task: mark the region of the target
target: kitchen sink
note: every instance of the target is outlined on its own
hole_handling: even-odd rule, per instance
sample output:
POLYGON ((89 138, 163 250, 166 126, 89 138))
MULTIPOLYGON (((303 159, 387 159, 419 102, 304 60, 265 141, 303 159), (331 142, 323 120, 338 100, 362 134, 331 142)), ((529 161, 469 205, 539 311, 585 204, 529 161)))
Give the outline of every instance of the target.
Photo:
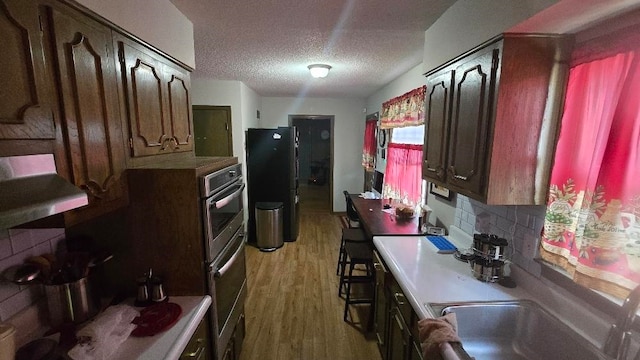
POLYGON ((489 359, 493 360, 506 359, 512 360, 523 359, 579 359, 583 360, 608 359, 601 351, 553 315, 532 301, 526 300, 517 301, 448 303, 426 304, 427 308, 435 318, 452 312, 456 314, 459 336, 462 342, 462 347, 454 345, 454 349, 461 359, 489 359))

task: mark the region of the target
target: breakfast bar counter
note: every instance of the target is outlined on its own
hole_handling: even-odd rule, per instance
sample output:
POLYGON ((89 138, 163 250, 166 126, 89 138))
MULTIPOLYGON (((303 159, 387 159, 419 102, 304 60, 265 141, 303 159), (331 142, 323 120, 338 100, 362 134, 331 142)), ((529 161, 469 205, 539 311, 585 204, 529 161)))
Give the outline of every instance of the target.
POLYGON ((383 199, 366 199, 357 194, 350 194, 351 200, 360 219, 361 225, 365 232, 369 237, 380 236, 408 236, 421 234, 418 224, 419 221, 417 216, 407 219, 397 218, 393 209, 389 204, 389 200, 383 199), (386 209, 385 205, 389 205, 386 209))

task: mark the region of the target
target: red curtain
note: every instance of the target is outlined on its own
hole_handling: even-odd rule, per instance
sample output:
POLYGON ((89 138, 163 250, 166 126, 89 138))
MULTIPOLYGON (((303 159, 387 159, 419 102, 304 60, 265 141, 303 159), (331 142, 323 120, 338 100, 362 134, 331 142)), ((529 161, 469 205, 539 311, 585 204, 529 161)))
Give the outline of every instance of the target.
POLYGON ((368 171, 373 171, 375 166, 376 150, 376 130, 377 120, 367 120, 365 127, 364 140, 362 160, 362 164, 364 168, 368 171))
POLYGON ((386 166, 383 193, 383 198, 390 198, 398 200, 407 205, 416 205, 420 203, 421 197, 422 152, 422 145, 416 145, 389 143, 387 151, 387 162, 386 166))
POLYGON ((424 124, 425 118, 424 112, 425 108, 425 102, 426 86, 422 86, 383 103, 381 119, 381 128, 386 129, 391 128, 411 126, 416 126, 424 124))
POLYGON ((597 60, 582 63, 571 68, 560 134, 557 147, 541 244, 541 255, 545 260, 561 266, 569 272, 577 283, 623 298, 628 294, 629 290, 640 284, 640 100, 640 57, 633 50, 597 60))

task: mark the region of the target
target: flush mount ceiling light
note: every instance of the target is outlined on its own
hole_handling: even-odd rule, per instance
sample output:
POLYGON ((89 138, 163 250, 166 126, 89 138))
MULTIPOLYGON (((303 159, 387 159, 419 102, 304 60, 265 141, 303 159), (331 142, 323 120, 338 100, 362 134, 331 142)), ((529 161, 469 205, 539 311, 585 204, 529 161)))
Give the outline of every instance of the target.
POLYGON ((331 66, 324 64, 311 64, 313 65, 308 65, 308 68, 310 72, 312 77, 317 78, 323 78, 327 76, 331 67, 331 66))

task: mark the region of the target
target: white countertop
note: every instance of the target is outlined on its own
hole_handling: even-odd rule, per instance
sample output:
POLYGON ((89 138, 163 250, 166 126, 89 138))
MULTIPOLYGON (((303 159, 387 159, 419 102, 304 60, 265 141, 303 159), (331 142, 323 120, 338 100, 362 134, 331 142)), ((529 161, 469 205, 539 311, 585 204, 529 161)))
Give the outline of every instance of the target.
POLYGON ((200 322, 204 317, 212 301, 209 295, 203 296, 171 296, 169 301, 180 305, 182 309, 182 313, 179 319, 172 327, 165 331, 150 337, 129 337, 110 358, 114 359, 119 359, 123 360, 134 359, 141 359, 155 360, 159 359, 172 360, 178 359, 196 330, 200 322))
POLYGON ((447 302, 509 300, 530 298, 529 294, 521 287, 507 288, 495 283, 483 282, 473 277, 470 265, 455 259, 452 254, 438 254, 432 244, 423 236, 391 236, 387 237, 374 237, 374 244, 390 271, 398 282, 405 295, 420 318, 432 317, 425 306, 426 303, 434 303, 447 302))
MULTIPOLYGON (((495 283, 482 282, 473 276, 470 265, 455 259, 452 254, 438 254, 436 248, 423 236, 388 236, 374 238, 374 244, 388 268, 399 284, 419 318, 428 318, 436 315, 430 313, 425 304, 432 303, 479 301, 498 301, 522 299, 533 300, 571 327, 578 333, 600 348, 603 344, 611 325, 611 320, 597 309, 590 306, 579 299, 573 298, 565 291, 543 279, 537 279, 511 264, 512 276, 516 274, 517 288, 507 288, 495 283)), ((451 234, 447 238, 460 248, 471 248, 472 237, 468 235, 456 233, 450 228, 451 234)))

